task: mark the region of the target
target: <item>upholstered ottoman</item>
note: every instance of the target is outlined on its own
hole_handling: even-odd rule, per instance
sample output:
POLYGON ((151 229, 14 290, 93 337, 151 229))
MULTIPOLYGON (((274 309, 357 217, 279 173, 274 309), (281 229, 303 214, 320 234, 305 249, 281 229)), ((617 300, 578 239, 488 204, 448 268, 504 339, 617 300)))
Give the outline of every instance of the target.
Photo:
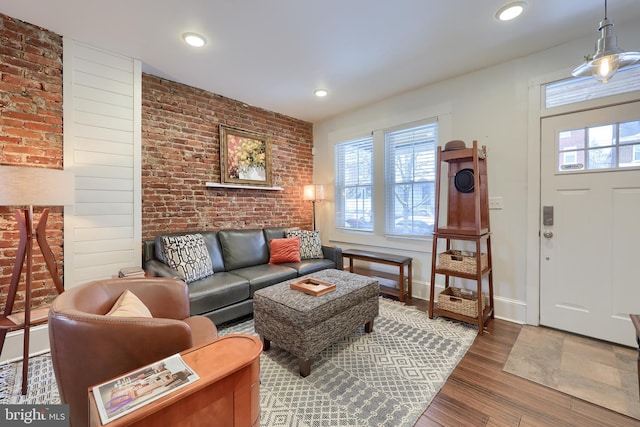
POLYGON ((373 322, 378 313, 379 284, 376 279, 338 270, 325 270, 303 277, 313 277, 337 285, 335 290, 320 296, 312 296, 290 288, 291 280, 258 290, 254 294, 254 328, 263 341, 264 351, 268 350, 272 341, 298 358, 300 375, 304 377, 310 374, 312 357, 327 347, 355 331, 360 326, 365 324, 365 332, 370 333, 373 329, 373 322))

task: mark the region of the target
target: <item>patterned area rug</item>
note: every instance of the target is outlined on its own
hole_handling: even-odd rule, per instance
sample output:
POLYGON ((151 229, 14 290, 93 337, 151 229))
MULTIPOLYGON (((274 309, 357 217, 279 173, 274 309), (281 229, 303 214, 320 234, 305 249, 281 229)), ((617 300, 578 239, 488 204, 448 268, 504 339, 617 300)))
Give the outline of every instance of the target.
MULTIPOLYGON (((362 327, 350 336, 329 347, 312 360, 311 373, 307 378, 299 377, 297 359, 273 343, 270 350, 262 354, 261 361, 261 426, 340 426, 387 426, 392 427, 413 426, 443 385, 454 368, 469 348, 477 334, 477 327, 441 318, 429 319, 427 313, 385 298, 380 298, 380 313, 374 323, 374 332, 367 335, 362 327)), ((219 334, 240 333, 254 334, 252 319, 229 327, 222 326, 219 334)))
MULTIPOLYGON (((374 332, 366 335, 363 326, 353 334, 328 348, 312 360, 311 374, 305 378, 299 377, 297 359, 273 343, 270 350, 261 355, 261 426, 295 426, 299 427, 326 426, 387 426, 392 427, 413 426, 443 385, 450 374, 471 345, 477 333, 476 327, 442 318, 429 319, 426 313, 385 298, 380 298, 380 313, 374 323, 374 332)), ((50 359, 47 355, 30 358, 28 395, 20 395, 21 363, 0 365, 0 404, 33 403, 60 403, 50 359)), ((254 334, 252 318, 235 324, 220 325, 219 335, 234 333, 254 334)))
POLYGON ((55 404, 60 403, 57 386, 49 353, 29 358, 28 382, 27 395, 21 395, 22 375, 22 362, 6 363, 0 365, 0 404, 55 404))

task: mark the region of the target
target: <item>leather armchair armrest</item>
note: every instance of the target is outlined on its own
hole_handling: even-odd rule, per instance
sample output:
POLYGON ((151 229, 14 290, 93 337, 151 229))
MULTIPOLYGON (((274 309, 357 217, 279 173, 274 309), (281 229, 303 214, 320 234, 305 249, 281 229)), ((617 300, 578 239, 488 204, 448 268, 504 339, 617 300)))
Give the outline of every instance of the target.
POLYGON ((342 250, 340 247, 334 246, 322 245, 322 249, 323 253, 325 259, 329 259, 335 263, 336 269, 341 270, 343 269, 342 258, 342 250))

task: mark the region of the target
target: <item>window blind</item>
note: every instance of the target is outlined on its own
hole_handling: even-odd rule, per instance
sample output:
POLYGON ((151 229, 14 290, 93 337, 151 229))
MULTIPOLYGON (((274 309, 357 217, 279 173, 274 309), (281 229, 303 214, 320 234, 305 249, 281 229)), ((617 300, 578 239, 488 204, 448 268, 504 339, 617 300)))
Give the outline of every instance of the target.
POLYGON ((335 149, 335 162, 336 180, 335 184, 336 216, 336 227, 368 231, 373 231, 373 136, 357 139, 336 144, 335 149))
POLYGON ((596 80, 592 77, 585 77, 571 78, 547 84, 544 88, 545 106, 547 109, 560 106, 616 95, 640 90, 640 66, 635 66, 621 70, 608 82, 604 84, 596 80))
POLYGON ((435 119, 419 125, 385 132, 385 199, 386 225, 385 229, 387 235, 420 236, 431 234, 434 222, 435 180, 435 166, 438 124, 435 119))

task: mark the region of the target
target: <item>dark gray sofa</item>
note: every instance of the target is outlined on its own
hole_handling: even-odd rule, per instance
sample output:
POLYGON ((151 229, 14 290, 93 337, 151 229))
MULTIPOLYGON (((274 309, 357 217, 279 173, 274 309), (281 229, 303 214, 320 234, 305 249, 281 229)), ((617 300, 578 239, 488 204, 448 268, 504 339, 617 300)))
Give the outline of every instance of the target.
POLYGON ((216 231, 202 231, 167 233, 143 242, 143 268, 153 276, 178 278, 184 280, 180 273, 166 264, 163 255, 162 236, 175 236, 198 233, 202 234, 213 265, 214 274, 188 284, 191 315, 205 315, 219 324, 253 313, 253 293, 257 290, 290 279, 325 269, 342 269, 342 248, 322 245, 323 259, 304 259, 297 263, 269 264, 270 255, 269 240, 276 238, 285 238, 287 230, 298 230, 298 228, 275 227, 260 229, 232 229, 216 231))

